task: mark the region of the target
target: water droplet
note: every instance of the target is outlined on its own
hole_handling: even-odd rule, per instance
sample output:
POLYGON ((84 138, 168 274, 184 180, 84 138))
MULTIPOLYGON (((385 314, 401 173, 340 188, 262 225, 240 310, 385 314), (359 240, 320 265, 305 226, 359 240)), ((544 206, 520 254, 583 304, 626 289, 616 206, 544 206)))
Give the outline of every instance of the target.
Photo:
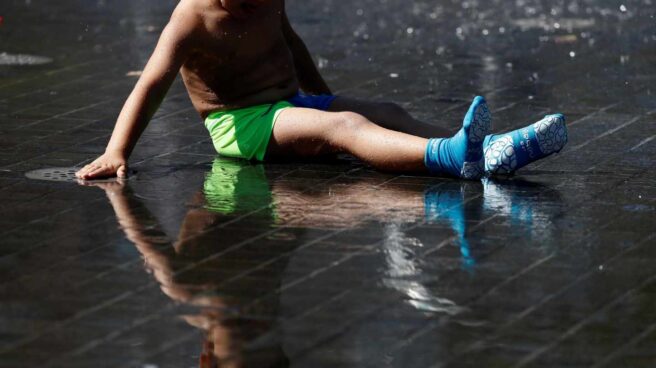
POLYGON ((573 58, 577 55, 576 54, 574 51, 570 51, 569 54, 570 57, 573 58))
POLYGON ((398 78, 399 76, 399 74, 397 73, 391 73, 389 74, 390 78, 398 78))
POLYGON ((358 16, 362 16, 364 14, 364 10, 362 9, 358 9, 357 8, 356 13, 358 16))
POLYGON ((622 13, 623 13, 627 12, 627 8, 623 3, 619 8, 622 13))
POLYGON ((408 33, 406 34, 412 35, 414 32, 414 28, 410 27, 408 27, 406 31, 408 33))
POLYGON ((317 62, 317 67, 320 69, 324 69, 329 65, 329 61, 327 59, 320 57, 318 57, 317 62))
POLYGON ((489 35, 489 30, 485 29, 483 29, 482 32, 483 35, 485 36, 489 35))
POLYGON ((572 34, 566 34, 568 35, 564 35, 554 36, 554 42, 557 44, 569 43, 573 43, 577 42, 578 38, 576 35, 572 34))

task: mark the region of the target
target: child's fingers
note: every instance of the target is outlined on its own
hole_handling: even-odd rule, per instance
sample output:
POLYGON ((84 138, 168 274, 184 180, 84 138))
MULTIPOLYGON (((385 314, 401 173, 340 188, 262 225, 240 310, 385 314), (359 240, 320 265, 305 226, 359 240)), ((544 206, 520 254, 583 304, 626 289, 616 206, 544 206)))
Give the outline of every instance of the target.
POLYGON ((91 166, 89 163, 88 165, 86 165, 75 173, 78 178, 82 178, 89 170, 91 166))
POLYGON ((97 167, 93 169, 84 175, 84 179, 90 179, 108 176, 114 174, 114 172, 111 167, 105 166, 100 166, 102 167, 97 167))
POLYGON ((79 177, 83 178, 84 177, 88 175, 91 172, 97 169, 98 167, 98 166, 91 164, 89 164, 82 168, 79 172, 79 177))
POLYGON ((127 167, 126 165, 122 165, 118 168, 117 173, 117 177, 120 178, 126 178, 127 176, 127 167))
POLYGON ((100 168, 93 168, 82 175, 82 178, 86 180, 89 179, 94 179, 100 176, 101 172, 104 169, 100 168))
POLYGON ((86 165, 80 170, 76 173, 80 175, 77 176, 81 178, 93 171, 104 166, 105 165, 99 164, 97 164, 94 162, 91 163, 86 165))

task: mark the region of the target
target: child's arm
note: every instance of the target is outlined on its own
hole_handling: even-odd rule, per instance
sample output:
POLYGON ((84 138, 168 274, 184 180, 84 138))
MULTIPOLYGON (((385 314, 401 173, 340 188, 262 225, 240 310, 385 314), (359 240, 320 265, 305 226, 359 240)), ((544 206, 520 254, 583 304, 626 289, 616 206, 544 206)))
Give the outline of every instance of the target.
POLYGON ((311 94, 332 94, 329 88, 318 71, 306 46, 302 40, 293 29, 287 17, 286 12, 283 15, 283 34, 292 53, 300 85, 303 90, 311 94))
POLYGON ((85 180, 116 175, 125 178, 127 170, 127 161, 137 141, 164 98, 168 90, 175 79, 190 50, 195 31, 199 22, 194 16, 189 16, 183 7, 184 1, 174 12, 168 24, 163 31, 156 47, 142 74, 132 92, 125 103, 115 125, 111 138, 106 148, 105 153, 76 173, 77 177, 85 180))

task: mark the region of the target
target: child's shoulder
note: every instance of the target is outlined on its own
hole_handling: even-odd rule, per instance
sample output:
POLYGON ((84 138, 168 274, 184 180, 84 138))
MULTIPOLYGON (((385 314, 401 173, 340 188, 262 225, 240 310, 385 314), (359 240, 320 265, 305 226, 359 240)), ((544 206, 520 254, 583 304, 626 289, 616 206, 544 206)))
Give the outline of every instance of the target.
POLYGON ((217 0, 180 0, 173 13, 173 17, 192 17, 201 18, 223 16, 226 14, 225 10, 217 4, 217 0))
POLYGON ((171 19, 172 22, 198 26, 205 28, 210 24, 214 26, 220 24, 222 19, 226 18, 227 14, 223 8, 218 5, 216 0, 180 0, 172 14, 171 19))

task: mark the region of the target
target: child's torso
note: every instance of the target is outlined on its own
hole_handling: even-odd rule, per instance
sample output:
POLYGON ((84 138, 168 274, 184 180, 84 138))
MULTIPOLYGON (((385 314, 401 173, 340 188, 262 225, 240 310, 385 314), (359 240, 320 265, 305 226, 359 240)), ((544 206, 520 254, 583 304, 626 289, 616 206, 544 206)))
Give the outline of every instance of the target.
POLYGON ((237 20, 225 17, 225 13, 217 13, 216 17, 210 13, 204 17, 207 31, 181 69, 183 79, 195 108, 205 118, 210 112, 268 103, 288 98, 299 89, 292 55, 282 31, 282 19, 283 5, 282 1, 274 1, 249 20, 237 20))

